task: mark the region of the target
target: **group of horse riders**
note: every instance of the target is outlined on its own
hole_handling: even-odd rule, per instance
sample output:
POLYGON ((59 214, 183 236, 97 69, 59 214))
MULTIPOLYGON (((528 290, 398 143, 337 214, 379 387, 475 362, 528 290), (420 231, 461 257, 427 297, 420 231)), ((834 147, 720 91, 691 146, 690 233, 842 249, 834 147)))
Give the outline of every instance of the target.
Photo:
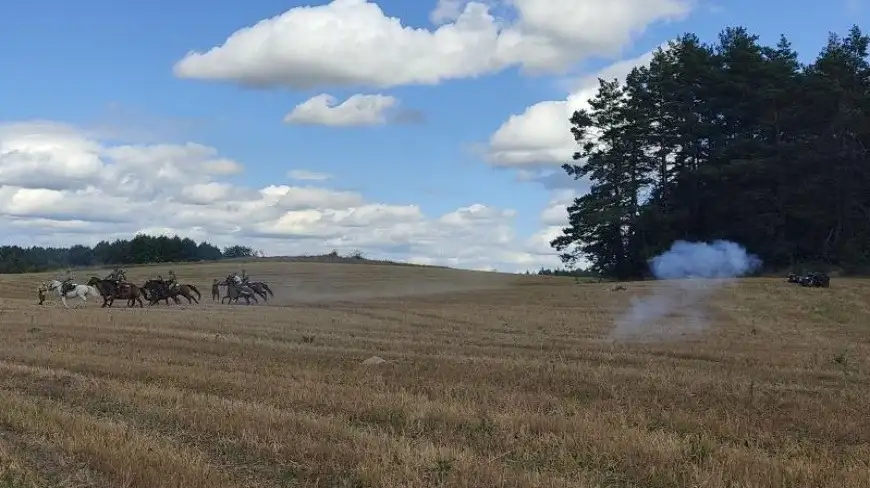
MULTIPOLYGON (((115 267, 106 277, 105 280, 113 281, 117 284, 126 283, 126 271, 119 267, 115 267)), ((157 275, 156 280, 166 285, 170 290, 178 286, 178 281, 174 270, 169 270, 166 280, 161 274, 157 275)), ((250 279, 245 269, 242 269, 240 273, 233 273, 229 276, 237 285, 248 284, 250 279)), ((74 279, 68 270, 66 276, 61 283, 61 292, 66 293, 74 287, 74 279)))
POLYGON ((227 285, 231 282, 237 286, 246 285, 250 283, 250 277, 247 273, 245 269, 241 269, 240 273, 234 272, 229 275, 226 280, 222 282, 215 278, 213 281, 213 285, 227 285))
MULTIPOLYGON (((106 276, 105 280, 112 281, 117 284, 126 283, 126 271, 119 267, 116 267, 106 276)), ((177 278, 174 270, 169 270, 167 279, 164 279, 161 274, 158 274, 156 279, 166 285, 170 290, 178 285, 177 278)), ((66 276, 61 282, 61 292, 65 293, 71 290, 75 286, 74 279, 69 271, 67 271, 66 276)))
MULTIPOLYGON (((250 284, 250 278, 245 269, 241 269, 240 273, 236 272, 231 273, 228 278, 224 283, 228 285, 231 280, 237 286, 242 286, 250 284)), ((117 285, 122 284, 127 282, 126 273, 124 269, 116 266, 104 279, 108 281, 112 281, 117 285)), ((173 270, 168 270, 168 276, 165 280, 162 275, 158 274, 155 281, 161 282, 170 290, 178 286, 177 276, 173 270)), ((71 272, 67 269, 65 278, 61 280, 60 293, 65 294, 75 288, 76 284, 71 272)), ((47 297, 48 289, 43 282, 37 289, 38 293, 39 304, 42 305, 47 297)), ((220 283, 215 279, 213 285, 215 290, 220 283)))
MULTIPOLYGON (((119 267, 115 267, 106 277, 105 280, 112 281, 118 284, 126 283, 126 271, 119 267)), ((156 280, 163 283, 170 290, 178 286, 177 276, 173 270, 169 270, 166 280, 161 274, 157 275, 156 280)), ((241 269, 240 273, 232 273, 229 278, 237 285, 249 284, 250 278, 245 269, 241 269)), ((71 290, 75 286, 74 279, 68 270, 66 276, 61 282, 61 292, 65 293, 71 290)))

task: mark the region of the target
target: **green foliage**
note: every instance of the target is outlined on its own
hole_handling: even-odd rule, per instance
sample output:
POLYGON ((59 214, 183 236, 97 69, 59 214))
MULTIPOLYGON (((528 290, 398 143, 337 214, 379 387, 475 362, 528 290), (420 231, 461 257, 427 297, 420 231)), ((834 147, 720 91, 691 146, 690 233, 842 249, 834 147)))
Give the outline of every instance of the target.
POLYGON ((698 241, 726 239, 741 243, 773 270, 808 262, 823 263, 851 272, 870 271, 870 158, 870 66, 867 59, 870 39, 855 26, 844 39, 833 35, 812 64, 801 65, 785 37, 775 46, 765 46, 743 28, 728 28, 721 33, 717 43, 708 46, 689 33, 656 52, 649 66, 633 70, 624 80, 599 80, 600 88, 589 109, 575 112, 569 122, 579 148, 573 163, 562 166, 571 177, 590 179, 592 190, 568 207, 569 225, 551 244, 568 264, 587 259, 593 271, 618 279, 641 278, 648 272, 647 261, 679 239, 698 241))
POLYGON ((224 258, 244 258, 257 256, 259 253, 254 251, 252 248, 245 246, 237 245, 224 248, 223 255, 224 258))
POLYGON ((207 242, 198 243, 188 238, 157 236, 138 234, 130 240, 101 241, 92 248, 78 244, 68 248, 4 246, 0 247, 0 273, 18 273, 35 272, 68 267, 81 267, 97 265, 123 265, 168 262, 187 262, 217 260, 224 258, 243 257, 250 257, 255 255, 254 251, 245 246, 232 246, 222 251, 217 247, 207 242))
MULTIPOLYGON (((569 269, 561 268, 551 269, 541 267, 535 274, 542 276, 564 276, 579 277, 596 278, 600 275, 592 271, 583 269, 569 269)), ((532 274, 527 272, 526 274, 532 274)))

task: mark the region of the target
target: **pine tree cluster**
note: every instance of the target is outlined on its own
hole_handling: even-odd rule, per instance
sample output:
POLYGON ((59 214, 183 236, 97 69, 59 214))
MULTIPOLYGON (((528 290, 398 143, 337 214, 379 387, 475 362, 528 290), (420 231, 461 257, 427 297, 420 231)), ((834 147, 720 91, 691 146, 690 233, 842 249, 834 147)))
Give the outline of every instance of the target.
POLYGON ((856 25, 844 38, 833 34, 812 64, 803 64, 784 36, 776 46, 766 46, 744 28, 729 28, 720 33, 717 43, 705 44, 689 33, 655 52, 650 65, 634 69, 624 80, 602 80, 589 109, 575 112, 569 122, 578 147, 573 163, 562 166, 571 177, 588 179, 592 189, 568 206, 569 224, 551 244, 568 265, 584 258, 591 264, 591 271, 621 280, 645 277, 649 259, 670 247, 675 240, 706 241, 721 239, 736 241, 761 258, 768 268, 783 269, 806 263, 822 263, 850 273, 865 273, 870 270, 870 70, 867 57, 870 40, 856 25))

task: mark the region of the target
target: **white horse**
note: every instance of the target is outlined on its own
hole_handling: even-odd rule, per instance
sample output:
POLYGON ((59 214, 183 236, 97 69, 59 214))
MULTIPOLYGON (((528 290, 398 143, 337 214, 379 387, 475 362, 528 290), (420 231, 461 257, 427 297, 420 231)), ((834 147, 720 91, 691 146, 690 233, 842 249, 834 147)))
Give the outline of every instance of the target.
POLYGON ((72 283, 73 288, 65 293, 61 292, 62 283, 57 280, 52 280, 47 283, 47 289, 55 293, 59 297, 60 297, 65 308, 69 308, 67 301, 67 298, 79 298, 83 303, 87 303, 87 297, 90 296, 97 298, 101 297, 99 292, 94 286, 82 285, 72 283))

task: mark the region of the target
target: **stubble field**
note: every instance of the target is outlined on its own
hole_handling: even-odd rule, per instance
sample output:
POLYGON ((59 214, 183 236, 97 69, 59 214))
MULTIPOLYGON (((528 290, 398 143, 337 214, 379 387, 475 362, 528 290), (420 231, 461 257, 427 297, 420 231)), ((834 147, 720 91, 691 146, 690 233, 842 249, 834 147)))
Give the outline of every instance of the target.
MULTIPOLYGON (((204 294, 201 305, 104 310, 96 304, 65 311, 58 303, 36 306, 35 284, 51 274, 0 276, 0 487, 383 487, 825 487, 870 487, 870 282, 834 279, 831 289, 808 289, 763 279, 741 281, 718 289, 706 306, 708 329, 666 341, 607 342, 614 319, 628 307, 631 297, 647 295, 657 283, 628 283, 626 292, 611 292, 609 284, 574 284, 572 279, 516 276, 427 268, 348 264, 258 263, 246 265, 250 275, 271 284, 277 296, 267 306, 219 305, 210 300, 210 281, 241 267, 237 264, 175 266, 180 281, 195 283, 204 294), (381 364, 362 364, 373 355, 387 360, 381 364)), ((154 268, 130 268, 130 280, 141 283, 154 268)))

